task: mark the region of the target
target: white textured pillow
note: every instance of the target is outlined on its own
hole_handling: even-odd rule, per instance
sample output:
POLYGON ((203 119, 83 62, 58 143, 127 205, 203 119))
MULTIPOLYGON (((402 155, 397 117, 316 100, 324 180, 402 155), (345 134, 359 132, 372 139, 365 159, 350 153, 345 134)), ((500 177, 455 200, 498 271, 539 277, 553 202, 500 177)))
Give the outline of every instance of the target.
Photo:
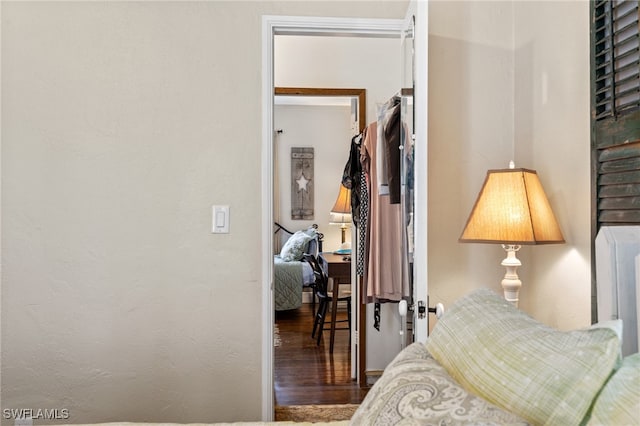
POLYGON ((619 355, 619 340, 615 332, 607 328, 596 328, 564 332, 543 325, 516 308, 495 293, 487 289, 480 289, 462 298, 451 306, 437 323, 426 344, 433 357, 445 367, 449 374, 467 389, 489 401, 536 424, 579 425, 584 418, 593 400, 611 373, 619 355))
POLYGON ((294 261, 301 260, 309 242, 315 237, 308 234, 310 233, 303 231, 297 231, 289 238, 283 247, 281 251, 280 256, 284 261, 294 261))

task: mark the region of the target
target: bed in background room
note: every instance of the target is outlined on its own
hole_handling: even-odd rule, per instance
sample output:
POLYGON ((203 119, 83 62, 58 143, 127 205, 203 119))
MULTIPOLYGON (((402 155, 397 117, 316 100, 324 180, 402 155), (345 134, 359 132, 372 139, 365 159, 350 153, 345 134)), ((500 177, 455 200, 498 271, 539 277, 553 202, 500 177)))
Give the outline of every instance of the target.
POLYGON ((302 295, 305 287, 313 288, 315 280, 312 268, 302 257, 305 252, 316 256, 321 250, 322 234, 317 231, 317 225, 301 230, 293 232, 288 230, 278 223, 274 223, 275 229, 274 233, 281 244, 278 244, 274 251, 274 272, 274 304, 276 312, 300 308, 302 301, 302 295))

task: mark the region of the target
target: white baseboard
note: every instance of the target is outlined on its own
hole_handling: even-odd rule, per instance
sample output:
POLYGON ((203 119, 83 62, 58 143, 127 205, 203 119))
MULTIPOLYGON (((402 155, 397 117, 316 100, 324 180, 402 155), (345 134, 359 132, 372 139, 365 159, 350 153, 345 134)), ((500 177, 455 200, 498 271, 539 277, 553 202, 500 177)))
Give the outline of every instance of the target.
POLYGON ((312 303, 313 293, 311 290, 312 289, 304 289, 302 293, 302 302, 305 303, 312 303))

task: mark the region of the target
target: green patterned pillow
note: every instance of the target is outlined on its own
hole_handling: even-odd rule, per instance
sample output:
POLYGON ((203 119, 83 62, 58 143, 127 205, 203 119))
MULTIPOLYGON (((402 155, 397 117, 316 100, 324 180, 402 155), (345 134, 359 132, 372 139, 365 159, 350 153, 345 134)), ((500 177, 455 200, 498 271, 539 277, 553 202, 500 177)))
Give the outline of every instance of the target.
POLYGON ((436 360, 443 365, 450 375, 467 389, 494 404, 522 417, 535 424, 577 425, 583 420, 594 398, 612 371, 619 353, 619 341, 615 332, 606 328, 590 329, 562 332, 543 325, 516 308, 497 294, 487 289, 479 289, 462 298, 451 306, 437 323, 426 344, 429 351, 436 360))
POLYGON ((605 386, 595 402, 590 420, 587 424, 592 426, 609 425, 629 425, 636 424, 640 419, 640 353, 635 354, 624 358, 622 365, 614 374, 605 386))

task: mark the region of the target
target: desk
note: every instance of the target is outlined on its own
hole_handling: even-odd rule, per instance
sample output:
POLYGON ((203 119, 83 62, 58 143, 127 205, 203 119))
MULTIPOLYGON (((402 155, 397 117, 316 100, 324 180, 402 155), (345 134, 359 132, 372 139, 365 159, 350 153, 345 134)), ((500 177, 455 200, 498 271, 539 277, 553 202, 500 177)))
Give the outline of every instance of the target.
POLYGON ((329 252, 323 252, 320 254, 324 257, 328 264, 328 276, 334 280, 334 284, 337 283, 341 283, 343 284, 351 282, 351 260, 344 260, 345 255, 340 255, 329 252))
MULTIPOLYGON (((329 252, 322 252, 321 255, 327 261, 328 267, 328 277, 333 279, 331 318, 330 347, 330 354, 333 350, 336 326, 336 316, 339 291, 339 286, 342 284, 347 284, 351 282, 351 260, 345 260, 345 258, 350 259, 350 256, 340 255, 329 252)), ((343 294, 350 296, 352 291, 350 289, 343 294)), ((351 308, 349 304, 348 308, 349 314, 348 312, 349 317, 351 308)), ((351 331, 349 327, 349 338, 351 335, 351 331)))

